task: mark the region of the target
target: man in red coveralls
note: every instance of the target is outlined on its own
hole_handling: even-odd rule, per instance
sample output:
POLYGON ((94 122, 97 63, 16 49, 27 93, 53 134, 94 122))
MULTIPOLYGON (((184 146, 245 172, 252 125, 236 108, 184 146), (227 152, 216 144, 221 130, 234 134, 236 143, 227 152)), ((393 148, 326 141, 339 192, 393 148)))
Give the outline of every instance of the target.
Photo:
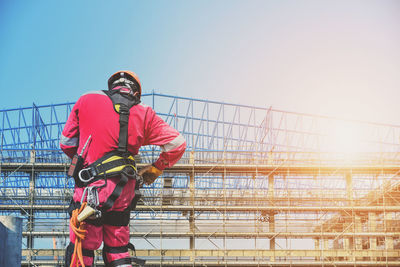
MULTIPOLYGON (((71 158, 75 155, 82 154, 83 162, 83 168, 90 166, 108 153, 117 150, 120 143, 119 138, 121 130, 120 114, 116 113, 114 102, 107 94, 117 92, 136 100, 135 104, 128 109, 127 138, 126 146, 128 154, 133 155, 138 154, 139 148, 144 145, 156 145, 161 147, 162 151, 159 157, 154 163, 139 170, 138 174, 143 175, 145 184, 151 184, 162 172, 166 168, 173 166, 182 156, 186 147, 186 142, 180 133, 171 127, 158 116, 152 108, 140 103, 141 89, 141 84, 136 74, 130 71, 118 71, 109 78, 108 83, 109 91, 96 91, 87 93, 81 96, 75 104, 64 127, 60 141, 60 146, 63 152, 71 158)), ((87 233, 85 238, 82 242, 84 265, 89 266, 93 265, 94 255, 93 251, 99 248, 104 240, 103 258, 107 266, 131 266, 130 255, 127 248, 129 243, 129 207, 135 195, 135 189, 136 179, 129 179, 122 189, 119 196, 114 200, 112 207, 101 215, 102 220, 85 220, 87 233)), ((98 194, 100 206, 105 203, 116 188, 120 177, 110 177, 105 184, 103 179, 94 180, 89 186, 98 186, 98 194)), ((75 185, 72 205, 75 208, 85 196, 86 184, 75 185)), ((70 229, 70 238, 71 242, 66 251, 66 263, 69 267, 74 246, 75 234, 70 229)))

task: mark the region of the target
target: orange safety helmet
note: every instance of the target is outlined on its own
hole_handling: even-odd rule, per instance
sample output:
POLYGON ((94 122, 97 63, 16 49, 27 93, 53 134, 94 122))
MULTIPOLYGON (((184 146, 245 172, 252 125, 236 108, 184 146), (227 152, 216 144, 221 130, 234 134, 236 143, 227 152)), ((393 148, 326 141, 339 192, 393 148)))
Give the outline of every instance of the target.
POLYGON ((125 78, 135 83, 137 86, 139 94, 139 99, 140 97, 142 92, 141 85, 140 81, 138 77, 134 72, 125 70, 120 70, 122 71, 118 71, 112 75, 111 76, 108 81, 108 86, 109 90, 112 90, 113 86, 113 83, 121 78, 125 78))

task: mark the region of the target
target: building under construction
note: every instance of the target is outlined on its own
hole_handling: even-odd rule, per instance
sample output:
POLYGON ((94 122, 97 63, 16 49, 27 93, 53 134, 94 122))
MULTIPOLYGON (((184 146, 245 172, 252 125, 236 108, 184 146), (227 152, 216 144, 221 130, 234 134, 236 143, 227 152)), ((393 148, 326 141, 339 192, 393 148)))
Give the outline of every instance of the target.
MULTIPOLYGON (((400 126, 345 120, 335 118, 289 112, 268 108, 232 104, 151 93, 143 95, 142 101, 153 108, 162 118, 181 133, 187 141, 187 149, 182 159, 153 184, 142 188, 142 197, 135 211, 131 212, 130 235, 138 257, 146 260, 146 266, 400 266, 400 126)), ((66 211, 72 196, 74 181, 66 174, 70 161, 59 149, 59 137, 74 103, 1 110, 0 214, 23 217, 22 266, 63 266, 65 246, 69 243, 68 232, 69 216, 66 211)), ((158 157, 159 147, 146 146, 136 157, 139 167, 152 162, 158 157)), ((101 249, 96 254, 96 266, 102 266, 101 249)))

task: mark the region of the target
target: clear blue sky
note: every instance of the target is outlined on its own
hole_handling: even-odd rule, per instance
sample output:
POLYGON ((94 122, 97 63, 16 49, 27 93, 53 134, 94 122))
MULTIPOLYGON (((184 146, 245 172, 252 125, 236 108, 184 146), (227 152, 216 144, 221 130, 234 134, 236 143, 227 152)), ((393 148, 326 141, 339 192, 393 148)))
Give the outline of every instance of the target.
POLYGON ((142 80, 144 92, 156 91, 161 93, 267 107, 291 111, 345 117, 400 125, 400 1, 379 0, 375 1, 269 1, 265 0, 171 1, 106 1, 0 0, 0 109, 41 104, 73 102, 85 91, 105 89, 108 76, 120 68, 134 70, 142 80))

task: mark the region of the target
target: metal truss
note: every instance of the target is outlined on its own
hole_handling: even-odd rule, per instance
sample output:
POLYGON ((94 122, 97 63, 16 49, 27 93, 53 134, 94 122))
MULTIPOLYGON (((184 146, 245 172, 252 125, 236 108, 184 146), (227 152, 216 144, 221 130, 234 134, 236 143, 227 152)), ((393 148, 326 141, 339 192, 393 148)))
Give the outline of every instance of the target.
MULTIPOLYGON (((400 176, 400 126, 373 123, 282 111, 271 108, 256 107, 153 93, 143 95, 142 102, 153 107, 164 120, 182 133, 187 141, 187 150, 179 163, 168 171, 155 183, 142 189, 144 196, 136 211, 131 213, 131 236, 138 249, 138 254, 152 264, 172 266, 398 266, 400 241, 400 176)), ((0 215, 10 214, 24 217, 24 265, 62 265, 62 249, 67 241, 68 217, 65 211, 72 194, 74 183, 66 174, 70 160, 57 148, 60 135, 74 102, 15 109, 0 110, 1 125, 0 170, 0 215)), ((141 149, 137 158, 139 167, 155 160, 160 152, 157 147, 149 146, 141 149)))

